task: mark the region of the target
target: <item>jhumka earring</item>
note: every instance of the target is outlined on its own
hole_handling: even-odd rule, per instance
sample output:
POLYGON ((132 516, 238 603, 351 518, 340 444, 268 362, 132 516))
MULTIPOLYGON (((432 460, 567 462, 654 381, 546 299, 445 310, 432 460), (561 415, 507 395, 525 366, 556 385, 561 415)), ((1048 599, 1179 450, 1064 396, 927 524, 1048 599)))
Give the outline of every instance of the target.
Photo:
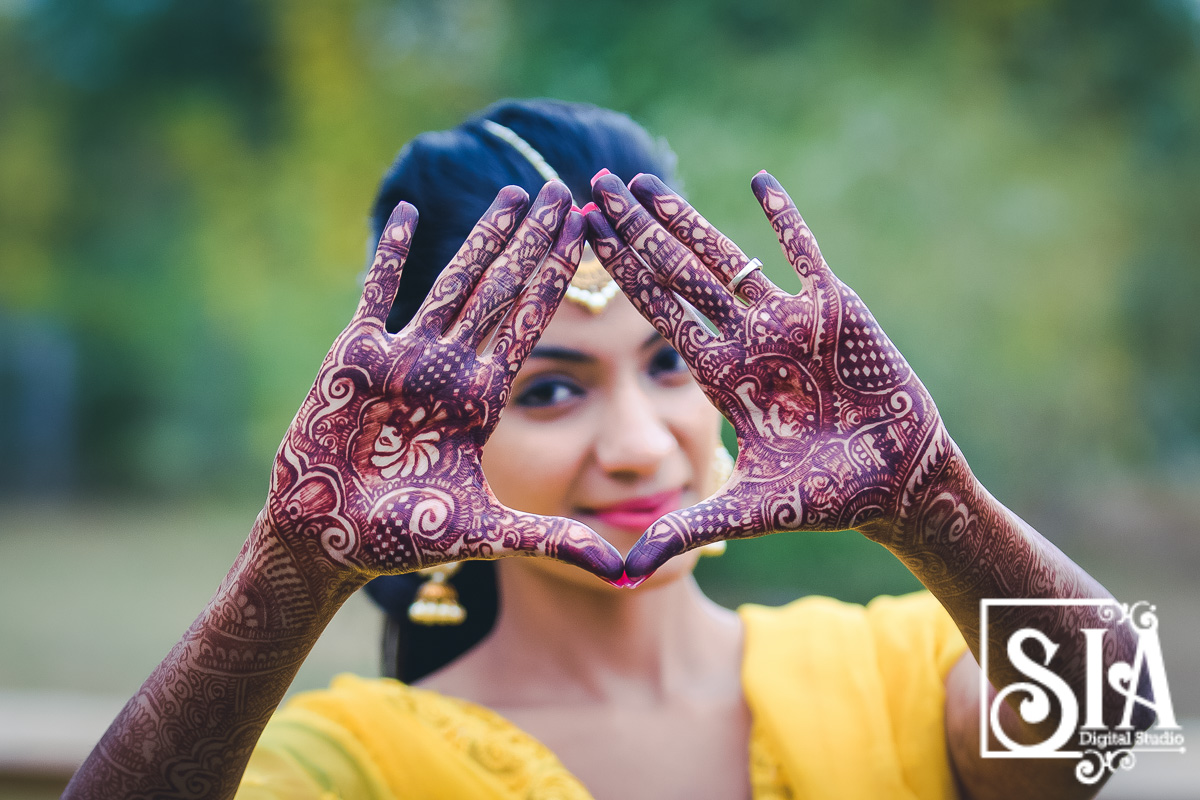
MULTIPOLYGON (((717 491, 732 475, 734 468, 734 459, 722 444, 716 447, 710 474, 710 478, 713 492, 717 491)), ((726 551, 727 545, 726 541, 720 540, 701 546, 699 550, 701 556, 716 557, 723 555, 726 551)))
POLYGON ((426 568, 417 571, 427 579, 419 586, 414 600, 408 610, 408 617, 414 623, 427 626, 450 625, 459 625, 466 619, 466 609, 460 604, 457 592, 449 580, 461 567, 460 561, 426 568))

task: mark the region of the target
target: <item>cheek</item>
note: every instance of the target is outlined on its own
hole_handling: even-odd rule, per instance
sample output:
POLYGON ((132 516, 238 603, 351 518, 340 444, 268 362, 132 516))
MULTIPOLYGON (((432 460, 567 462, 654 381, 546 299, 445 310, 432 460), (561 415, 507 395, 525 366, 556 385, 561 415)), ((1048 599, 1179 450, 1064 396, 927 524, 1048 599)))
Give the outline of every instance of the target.
POLYGON ((569 506, 568 497, 584 455, 581 444, 586 438, 586 434, 570 423, 533 421, 511 413, 501 418, 483 451, 482 466, 487 481, 499 501, 508 507, 527 512, 550 515, 565 515, 569 506))

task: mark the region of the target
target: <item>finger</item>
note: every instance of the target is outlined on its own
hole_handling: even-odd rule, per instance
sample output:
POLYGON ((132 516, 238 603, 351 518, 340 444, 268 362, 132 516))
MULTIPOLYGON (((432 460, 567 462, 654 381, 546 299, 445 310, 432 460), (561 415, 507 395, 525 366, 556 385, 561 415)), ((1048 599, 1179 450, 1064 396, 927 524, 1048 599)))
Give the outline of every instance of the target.
POLYGON ((618 177, 608 174, 599 178, 593 185, 593 197, 625 242, 647 263, 651 265, 662 283, 680 295, 724 332, 732 332, 744 317, 744 310, 734 299, 732 295, 694 255, 659 224, 653 217, 629 192, 618 177))
POLYGON ((570 209, 572 196, 565 185, 555 180, 546 183, 524 219, 502 253, 490 264, 463 307, 459 317, 447 335, 473 347, 478 347, 505 314, 512 302, 542 261, 553 244, 570 209))
POLYGON ((619 237, 603 214, 593 203, 585 208, 589 232, 588 236, 594 253, 643 317, 688 360, 689 365, 695 362, 691 359, 716 340, 714 334, 680 301, 678 297, 659 282, 653 270, 644 264, 630 246, 619 237))
POLYGON ((786 257, 801 278, 810 278, 816 281, 827 281, 834 278, 822 256, 811 231, 799 213, 791 199, 778 181, 766 171, 761 171, 752 180, 752 188, 775 232, 786 257))
MULTIPOLYGON (((716 276, 721 284, 727 287, 751 261, 740 248, 713 226, 681 197, 654 175, 640 174, 631 181, 629 188, 634 197, 677 239, 694 253, 716 276)), ((738 283, 737 293, 752 304, 766 294, 778 288, 759 270, 753 270, 738 283)))
POLYGON ((506 363, 510 374, 515 374, 541 336, 546 326, 563 299, 577 268, 583 250, 585 223, 581 214, 571 210, 550 253, 530 284, 523 289, 511 312, 500 325, 492 350, 492 357, 506 363))
POLYGON ((748 538, 769 533, 764 516, 753 501, 743 495, 732 492, 723 492, 694 506, 671 513, 656 521, 635 544, 626 557, 625 564, 627 575, 633 579, 650 575, 673 556, 712 542, 736 538, 748 538))
POLYGON ((561 517, 549 517, 520 512, 497 505, 491 514, 484 516, 485 530, 496 531, 499 535, 495 552, 496 557, 507 555, 547 557, 577 566, 605 580, 616 581, 623 575, 624 561, 619 551, 588 527, 577 521, 561 517))
POLYGON ((503 250, 522 220, 529 201, 527 193, 518 186, 509 186, 501 189, 494 201, 476 224, 455 256, 438 277, 414 319, 412 325, 426 331, 432 336, 441 336, 457 316, 464 303, 486 269, 503 250))
POLYGON ((381 323, 385 322, 394 300, 403 266, 408 254, 412 237, 419 217, 416 208, 404 201, 396 206, 384 228, 374 259, 365 279, 363 292, 355 313, 355 319, 373 318, 381 323))

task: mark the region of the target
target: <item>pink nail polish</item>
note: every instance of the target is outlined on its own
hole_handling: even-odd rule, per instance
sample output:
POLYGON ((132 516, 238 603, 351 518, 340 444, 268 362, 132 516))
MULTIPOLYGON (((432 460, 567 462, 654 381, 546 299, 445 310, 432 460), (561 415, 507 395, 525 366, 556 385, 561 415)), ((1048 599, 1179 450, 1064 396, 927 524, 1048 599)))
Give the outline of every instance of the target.
POLYGON ((643 583, 653 574, 635 578, 630 577, 627 573, 623 572, 621 577, 615 581, 606 581, 611 585, 618 588, 624 588, 631 589, 635 588, 643 583))
POLYGON ((633 589, 636 588, 649 579, 650 575, 646 575, 639 578, 630 578, 626 575, 626 581, 625 588, 633 589))
POLYGON ((590 183, 594 186, 595 182, 605 175, 611 174, 607 167, 598 172, 593 176, 590 183))
POLYGON ((594 202, 588 202, 580 211, 584 216, 594 211, 598 211, 598 205, 594 202))
POLYGON ((626 573, 623 570, 621 577, 614 581, 606 581, 616 588, 626 588, 629 584, 629 579, 626 573))
POLYGON ((755 174, 759 175, 766 174, 767 174, 767 171, 764 169, 755 174))
POLYGON ((583 210, 581 209, 577 206, 573 204, 572 203, 571 210, 571 211, 583 214, 583 210))

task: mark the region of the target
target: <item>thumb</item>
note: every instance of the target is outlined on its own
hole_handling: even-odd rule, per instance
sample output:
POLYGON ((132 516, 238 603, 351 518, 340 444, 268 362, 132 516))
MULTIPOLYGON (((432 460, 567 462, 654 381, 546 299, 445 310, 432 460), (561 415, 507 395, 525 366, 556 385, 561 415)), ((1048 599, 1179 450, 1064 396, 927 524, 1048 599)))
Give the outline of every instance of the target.
POLYGON ((531 556, 552 558, 578 567, 610 582, 618 580, 623 573, 624 563, 620 552, 589 527, 577 521, 561 517, 543 516, 516 511, 497 504, 484 523, 498 532, 495 556, 531 556))
POLYGON ((717 541, 761 535, 764 531, 759 521, 760 515, 756 506, 743 496, 727 492, 722 492, 698 504, 666 515, 654 523, 633 546, 625 560, 627 577, 634 579, 650 575, 675 555, 717 541))

